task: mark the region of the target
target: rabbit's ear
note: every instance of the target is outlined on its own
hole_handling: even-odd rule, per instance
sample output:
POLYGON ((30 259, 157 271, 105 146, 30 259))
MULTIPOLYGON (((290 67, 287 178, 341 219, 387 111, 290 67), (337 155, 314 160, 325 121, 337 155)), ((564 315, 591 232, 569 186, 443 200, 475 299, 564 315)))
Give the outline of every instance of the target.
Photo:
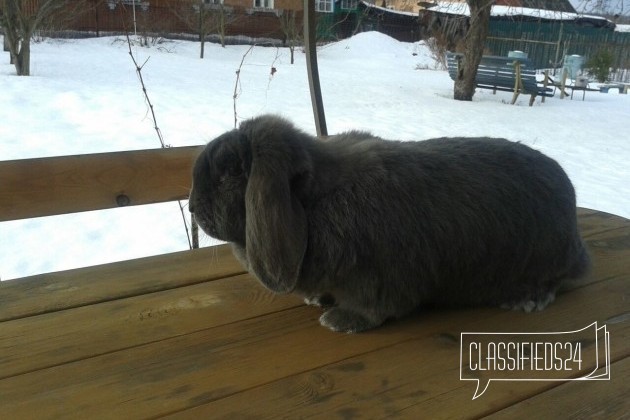
POLYGON ((270 156, 261 156, 261 159, 253 159, 246 192, 246 251, 250 267, 264 285, 276 293, 290 293, 296 286, 307 244, 307 222, 304 207, 291 191, 291 163, 284 159, 274 159, 270 156))

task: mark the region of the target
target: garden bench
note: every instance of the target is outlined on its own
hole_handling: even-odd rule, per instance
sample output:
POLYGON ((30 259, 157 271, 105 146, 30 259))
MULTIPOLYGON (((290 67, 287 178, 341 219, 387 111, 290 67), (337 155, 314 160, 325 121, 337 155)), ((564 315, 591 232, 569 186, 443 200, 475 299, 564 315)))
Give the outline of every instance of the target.
POLYGON ((599 87, 599 91, 603 93, 608 93, 610 89, 617 89, 619 94, 627 94, 629 89, 630 89, 630 84, 625 84, 621 83, 619 84, 612 84, 602 85, 599 87))
MULTIPOLYGON (((477 70, 475 82, 476 87, 493 90, 493 94, 499 91, 513 92, 513 97, 511 103, 514 104, 521 93, 531 95, 529 105, 532 106, 536 96, 549 97, 553 96, 553 90, 547 87, 547 80, 545 79, 543 86, 539 86, 536 77, 535 69, 530 61, 526 59, 519 58, 492 56, 483 56, 477 70)), ((461 65, 463 54, 447 52, 447 64, 449 75, 454 82, 457 78, 458 70, 461 65)))
MULTIPOLYGON (((529 314, 493 308, 433 309, 355 336, 332 332, 318 325, 319 309, 307 306, 296 296, 272 294, 246 273, 224 245, 64 271, 0 282, 0 419, 92 418, 292 418, 383 418, 397 416, 404 418, 523 418, 624 417, 628 412, 630 361, 630 220, 589 209, 578 209, 580 227, 594 259, 593 271, 577 288, 561 296, 544 311, 529 314), (608 328, 611 344, 609 358, 612 375, 610 381, 533 381, 491 382, 485 394, 473 401, 475 382, 460 381, 460 345, 463 332, 546 332, 578 330, 596 321, 608 328)), ((187 193, 181 185, 191 185, 191 167, 200 147, 188 147, 0 162, 0 221, 184 199, 187 193)), ((463 373, 482 380, 490 378, 489 372, 473 371, 465 357, 463 373)), ((595 370, 595 360, 584 359, 585 371, 595 370)), ((594 339, 580 340, 585 349, 593 349, 594 339)))

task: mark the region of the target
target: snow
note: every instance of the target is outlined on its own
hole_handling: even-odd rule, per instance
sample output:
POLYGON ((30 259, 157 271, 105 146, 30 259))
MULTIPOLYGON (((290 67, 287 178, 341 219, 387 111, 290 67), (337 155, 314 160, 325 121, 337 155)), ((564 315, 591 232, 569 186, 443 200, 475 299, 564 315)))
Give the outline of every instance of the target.
MULTIPOLYGON (((420 43, 400 43, 384 35, 371 32, 319 48, 319 66, 329 133, 353 129, 369 130, 382 137, 403 140, 420 140, 438 136, 501 136, 530 145, 558 160, 573 180, 577 193, 578 205, 630 217, 630 144, 628 140, 630 95, 587 92, 586 101, 552 98, 528 108, 529 96, 521 96, 514 106, 508 104, 512 94, 479 90, 471 103, 452 100, 453 84, 446 71, 437 70, 428 50, 420 43)), ((32 77, 16 77, 6 54, 0 55, 0 160, 152 148, 160 147, 126 45, 121 38, 110 37, 79 40, 47 40, 33 45, 32 77)), ((0 223, 0 278, 6 279, 187 249, 187 243, 177 203, 160 204, 0 223)), ((165 142, 173 146, 201 145, 233 127, 233 96, 236 70, 249 47, 206 45, 206 59, 198 59, 198 43, 171 40, 149 48, 133 47, 139 63, 144 63, 143 74, 165 142)), ((270 112, 281 113, 306 131, 315 133, 303 52, 296 50, 296 64, 290 65, 288 49, 254 47, 243 61, 237 105, 239 120, 270 112), (271 66, 278 70, 271 76, 271 66)), ((208 237, 201 239, 205 246, 216 242, 208 237)))
POLYGON ((363 6, 379 11, 384 12, 391 14, 397 14, 403 16, 418 17, 418 13, 416 12, 409 12, 405 11, 397 10, 393 8, 377 6, 377 5, 369 3, 366 0, 362 1, 363 6))
MULTIPOLYGON (((517 6, 507 6, 493 5, 491 12, 491 16, 520 16, 533 17, 541 19, 558 20, 574 20, 578 18, 585 18, 607 20, 604 17, 579 13, 575 13, 541 9, 536 9, 517 6)), ((438 2, 436 6, 429 8, 430 11, 457 15, 470 16, 470 10, 468 4, 462 3, 438 2)))

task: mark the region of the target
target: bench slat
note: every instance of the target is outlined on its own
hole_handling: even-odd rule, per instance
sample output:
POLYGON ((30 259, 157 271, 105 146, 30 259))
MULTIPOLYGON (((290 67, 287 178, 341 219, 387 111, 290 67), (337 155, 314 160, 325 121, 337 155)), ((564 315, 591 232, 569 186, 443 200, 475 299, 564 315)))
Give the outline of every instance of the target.
POLYGON ((194 284, 217 278, 241 274, 246 272, 233 256, 230 245, 222 245, 214 247, 205 248, 119 262, 66 271, 44 274, 8 281, 0 282, 0 321, 42 314, 102 302, 194 284))
POLYGON ((11 351, 4 352, 0 362, 0 377, 8 377, 121 350, 207 329, 302 305, 303 301, 297 297, 276 295, 264 288, 251 275, 237 275, 179 288, 122 299, 0 323, 1 341, 10 342, 11 351))
MULTIPOLYGON (((379 412, 385 408, 377 395, 388 394, 398 410, 424 410, 431 417, 440 414, 436 410, 449 410, 447 417, 457 417, 462 404, 431 405, 432 400, 447 395, 455 401, 470 401, 475 384, 461 382, 457 373, 459 357, 459 334, 463 331, 492 331, 501 326, 520 331, 570 330, 580 328, 592 322, 594 316, 604 321, 626 309, 621 295, 628 282, 622 279, 613 279, 591 285, 562 297, 544 312, 528 314, 496 309, 477 309, 428 313, 402 320, 370 333, 352 335, 331 333, 317 324, 320 309, 302 306, 218 327, 208 328, 131 348, 8 378, 0 382, 0 393, 7 402, 0 407, 0 416, 26 417, 46 414, 51 417, 97 415, 105 410, 113 417, 154 417, 197 406, 192 412, 182 414, 189 417, 196 412, 202 417, 238 412, 242 414, 254 409, 270 418, 295 410, 296 417, 319 413, 323 407, 318 402, 327 401, 326 408, 354 407, 363 412, 379 412), (401 399, 400 391, 414 396, 401 399), (357 384, 357 370, 362 371, 361 380, 357 384), (313 394, 303 387, 316 386, 313 394), (576 312, 576 304, 585 309, 576 312)), ((523 395, 533 395, 548 389, 549 383, 527 381, 519 388, 524 392, 514 393, 515 384, 509 387, 492 386, 481 404, 471 408, 475 416, 484 414, 489 406, 501 408, 522 400, 523 395)), ((621 342, 629 337, 630 326, 618 323, 609 325, 610 334, 621 342)), ((616 361, 627 355, 625 347, 611 346, 611 361, 616 361)), ((199 327, 203 328, 203 318, 198 318, 199 327)))
POLYGON ((201 150, 199 146, 187 147, 43 158, 6 161, 0 161, 0 221, 13 220, 119 207, 121 203, 117 202, 117 196, 124 195, 129 200, 123 205, 137 205, 171 201, 187 198, 191 184, 191 166, 201 150))
MULTIPOLYGON (((290 412, 292 418, 301 418, 316 413, 323 418, 334 418, 334 412, 324 412, 325 408, 341 412, 345 409, 369 414, 375 418, 390 418, 393 412, 404 413, 401 418, 446 418, 481 417, 487 414, 488 407, 501 408, 521 401, 524 395, 532 395, 543 391, 550 386, 549 382, 525 382, 519 385, 520 392, 513 392, 516 385, 512 383, 510 388, 491 383, 480 404, 470 404, 475 385, 471 382, 460 382, 457 370, 460 350, 459 343, 460 333, 466 331, 494 331, 500 326, 516 331, 560 331, 583 327, 591 323, 594 316, 606 316, 622 309, 623 304, 621 298, 614 299, 614 290, 620 291, 625 284, 618 280, 609 295, 604 285, 594 285, 577 292, 580 296, 565 296, 541 313, 532 314, 492 311, 460 312, 460 324, 449 324, 450 318, 444 314, 435 317, 430 313, 399 322, 405 325, 421 325, 416 338, 398 345, 371 352, 305 373, 292 376, 176 414, 172 419, 208 418, 214 413, 222 413, 227 418, 250 418, 257 414, 269 418, 280 418, 290 412), (581 301, 592 307, 573 317, 571 299, 581 301), (606 309, 605 295, 615 300, 615 307, 606 309), (602 296, 591 306, 590 296, 602 296), (321 407, 320 401, 327 401, 326 407, 321 407), (269 396, 283 396, 276 399, 269 396), (462 416, 464 406, 466 416, 462 416)), ((612 336, 621 341, 629 337, 630 327, 617 324, 608 328, 612 336)), ((617 349, 611 356, 612 361, 623 360, 626 351, 617 349)), ((620 387, 624 379, 618 370, 614 370, 614 376, 618 378, 616 385, 620 387)), ((394 325, 387 325, 391 331, 401 327, 394 325)), ((603 393, 608 388, 599 387, 603 393)))

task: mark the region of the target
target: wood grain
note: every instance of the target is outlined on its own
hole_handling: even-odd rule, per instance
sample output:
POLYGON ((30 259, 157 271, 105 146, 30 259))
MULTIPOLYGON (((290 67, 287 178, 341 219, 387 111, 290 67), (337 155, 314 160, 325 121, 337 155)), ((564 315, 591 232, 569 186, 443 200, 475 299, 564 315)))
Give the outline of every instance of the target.
POLYGON ((6 161, 0 161, 0 221, 12 220, 118 207, 122 204, 133 205, 157 203, 187 198, 191 185, 193 163, 200 151, 200 146, 95 154, 6 161), (122 202, 116 199, 121 195, 125 197, 122 202))
POLYGON ((604 419, 612 420, 617 419, 627 419, 630 414, 630 383, 628 379, 630 375, 630 357, 627 357, 611 365, 611 370, 614 374, 609 382, 590 381, 570 382, 564 383, 546 392, 525 400, 491 415, 487 418, 492 420, 513 419, 526 411, 533 418, 604 419))
MULTIPOLYGON (((456 415, 460 407, 470 402, 474 384, 459 381, 459 334, 463 331, 477 330, 489 331, 507 329, 523 331, 567 330, 583 326, 595 317, 603 322, 628 308, 622 297, 627 280, 611 281, 595 283, 565 296, 545 312, 531 314, 493 309, 436 312, 419 315, 365 334, 352 335, 332 333, 320 327, 316 321, 320 311, 314 308, 300 307, 272 313, 235 323, 207 329, 5 379, 0 382, 0 393, 6 400, 0 409, 0 417, 6 414, 63 417, 101 414, 105 410, 113 417, 124 415, 128 417, 157 416, 199 405, 194 411, 182 415, 205 418, 221 413, 238 417, 255 414, 270 418, 291 413, 291 417, 332 414, 340 410, 389 415, 397 411, 415 413, 409 418, 417 418, 416 408, 432 419, 444 412, 456 415), (574 314, 576 307, 588 308, 574 314)), ((484 412, 491 407, 503 407, 549 388, 546 382, 495 386, 473 412, 484 412)), ((630 339, 630 322, 611 325, 610 331, 615 340, 626 342, 630 339)), ((613 361, 628 353, 627 347, 618 346, 612 350, 613 361)), ((128 341, 130 337, 123 335, 110 339, 128 341)), ((78 347, 82 345, 80 337, 74 337, 78 347)))
MULTIPOLYGON (((172 415, 172 418, 204 418, 214 413, 222 413, 227 418, 246 418, 256 416, 267 418, 290 417, 343 418, 352 413, 356 415, 369 413, 370 418, 446 418, 477 417, 518 402, 527 396, 535 395, 559 384, 546 382, 492 383, 485 395, 473 403, 474 383, 459 380, 459 340, 461 332, 474 331, 561 331, 582 328, 597 319, 602 324, 610 317, 629 309, 622 296, 629 280, 616 280, 614 285, 598 282, 566 296, 543 312, 531 314, 496 310, 475 310, 421 315, 386 327, 391 330, 417 328, 415 338, 398 344, 343 360, 334 364, 289 377, 172 415), (586 308, 576 314, 575 307, 586 308)), ((630 338, 630 322, 609 325, 613 341, 629 343, 630 338)), ((630 355, 629 345, 613 347, 612 358, 618 360, 630 355)), ((611 383, 600 382, 600 386, 605 390, 611 383)))
POLYGON ((179 288, 96 304, 0 323, 0 354, 6 355, 0 358, 0 378, 45 368, 162 340, 248 319, 271 312, 284 310, 304 303, 294 296, 281 296, 272 294, 249 275, 240 275, 179 288))
POLYGON ((612 409, 602 412, 613 417, 624 410, 628 387, 622 380, 630 350, 630 220, 580 209, 580 225, 594 259, 593 272, 569 292, 562 295, 544 311, 530 314, 491 308, 430 310, 369 332, 355 335, 332 333, 317 324, 321 309, 303 306, 294 296, 272 296, 240 268, 227 246, 179 253, 0 283, 0 359, 0 418, 143 418, 169 415, 178 418, 351 418, 355 417, 450 418, 477 417, 493 414, 520 417, 535 413, 542 417, 545 405, 555 401, 565 405, 579 398, 575 413, 578 417, 589 401, 601 408, 593 399, 602 397, 612 409), (580 389, 584 382, 510 382, 492 383, 484 396, 471 402, 475 384, 459 380, 459 337, 463 331, 565 331, 584 327, 596 320, 610 331, 613 381, 588 383, 588 392, 580 389))
POLYGON ((66 271, 33 276, 10 281, 0 282, 0 321, 31 316, 56 311, 184 286, 244 273, 245 271, 233 255, 229 244, 219 246, 144 258, 66 271))

